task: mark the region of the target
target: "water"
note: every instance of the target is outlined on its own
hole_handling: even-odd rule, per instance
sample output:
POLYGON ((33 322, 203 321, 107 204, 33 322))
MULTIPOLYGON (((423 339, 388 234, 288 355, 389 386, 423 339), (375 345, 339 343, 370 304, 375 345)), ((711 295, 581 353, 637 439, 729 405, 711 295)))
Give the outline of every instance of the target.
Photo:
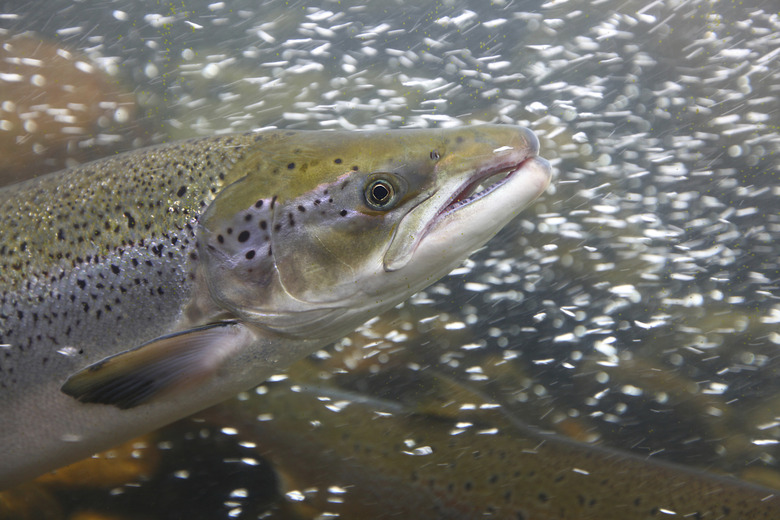
MULTIPOLYGON (((435 369, 483 393, 526 422, 582 440, 777 486, 780 404, 777 377, 780 336, 780 185, 777 181, 780 145, 780 20, 773 2, 496 1, 384 2, 195 2, 46 2, 46 9, 7 3, 0 6, 0 38, 31 32, 80 55, 135 99, 133 115, 103 126, 103 140, 123 149, 176 138, 263 128, 387 128, 497 122, 527 125, 540 135, 543 156, 552 160, 558 179, 543 198, 452 275, 313 361, 336 387, 396 399, 415 372, 435 369)), ((127 496, 146 497, 138 513, 152 519, 189 511, 207 517, 315 517, 323 511, 288 510, 300 495, 260 455, 235 467, 247 454, 227 428, 242 426, 207 419, 208 427, 189 421, 164 431, 147 447, 163 459, 149 478, 134 478, 132 484, 71 492, 66 508, 118 511, 133 503, 127 496), (250 487, 253 500, 229 494, 250 487)), ((409 406, 429 405, 422 390, 409 406)))

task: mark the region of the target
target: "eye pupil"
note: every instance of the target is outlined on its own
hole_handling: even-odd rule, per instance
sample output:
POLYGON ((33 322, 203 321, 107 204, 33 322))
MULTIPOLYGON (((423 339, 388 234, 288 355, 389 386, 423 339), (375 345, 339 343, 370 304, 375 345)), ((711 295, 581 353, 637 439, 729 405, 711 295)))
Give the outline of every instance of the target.
POLYGON ((380 183, 378 183, 373 186, 372 190, 372 194, 375 200, 379 202, 385 202, 389 198, 390 194, 388 187, 380 183))
POLYGON ((383 208, 391 202, 395 194, 395 191, 392 184, 384 180, 376 180, 368 186, 366 193, 366 197, 368 204, 376 208, 383 208))

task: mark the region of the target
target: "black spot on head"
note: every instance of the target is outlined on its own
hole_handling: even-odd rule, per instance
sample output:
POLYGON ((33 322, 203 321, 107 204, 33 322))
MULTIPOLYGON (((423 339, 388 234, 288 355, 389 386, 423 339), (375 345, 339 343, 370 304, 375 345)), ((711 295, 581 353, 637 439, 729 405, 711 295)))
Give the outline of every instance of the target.
POLYGON ((246 214, 244 218, 245 221, 248 222, 252 220, 252 214, 250 213, 251 214, 246 214))
POLYGON ((345 209, 341 210, 339 214, 343 217, 347 215, 348 213, 349 212, 345 209))
POLYGON ((221 244, 224 243, 224 238, 220 233, 217 237, 217 241, 221 244))
POLYGON ((243 243, 250 239, 250 232, 246 230, 243 230, 238 236, 238 241, 243 243))
POLYGON ((299 205, 297 208, 299 212, 303 212, 302 213, 306 211, 306 209, 303 205, 299 205))
POLYGON ((262 208, 264 201, 261 199, 254 204, 255 208, 262 208))
POLYGON ((249 250, 245 255, 246 259, 249 260, 253 259, 255 256, 255 251, 253 250, 249 250))
POLYGON ((267 228, 267 224, 266 220, 262 220, 259 222, 259 226, 262 230, 266 230, 267 228))
POLYGON ((177 192, 177 196, 179 197, 183 197, 185 194, 187 190, 187 187, 185 186, 181 186, 177 192))
POLYGON ((295 163, 289 163, 287 166, 288 170, 289 168, 290 170, 295 168, 295 163))

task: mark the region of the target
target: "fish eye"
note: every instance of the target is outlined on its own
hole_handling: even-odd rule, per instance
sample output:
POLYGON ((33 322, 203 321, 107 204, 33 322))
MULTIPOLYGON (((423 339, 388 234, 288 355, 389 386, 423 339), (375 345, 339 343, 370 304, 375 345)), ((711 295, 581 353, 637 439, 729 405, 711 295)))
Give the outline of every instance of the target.
POLYGON ((390 181, 384 178, 372 178, 367 184, 365 190, 365 198, 367 205, 373 209, 389 209, 393 206, 395 201, 396 189, 390 181))

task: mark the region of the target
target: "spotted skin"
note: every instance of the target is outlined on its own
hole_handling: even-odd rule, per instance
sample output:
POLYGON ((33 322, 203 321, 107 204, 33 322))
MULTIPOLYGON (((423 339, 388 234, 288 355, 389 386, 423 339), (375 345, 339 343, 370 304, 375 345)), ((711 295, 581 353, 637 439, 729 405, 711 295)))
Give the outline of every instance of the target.
POLYGON ((195 231, 198 215, 224 184, 229 170, 251 138, 246 136, 193 141, 112 158, 37 180, 12 186, 0 191, 0 285, 2 289, 0 343, 11 345, 0 351, 0 388, 12 392, 22 377, 46 377, 34 367, 55 364, 70 366, 78 359, 92 360, 107 341, 124 345, 158 336, 176 320, 192 289, 193 263, 197 258, 195 231), (56 353, 67 346, 76 349, 73 357, 56 353), (146 330, 139 333, 137 323, 146 323, 146 330), (104 331, 99 337, 94 334, 95 328, 104 331), (47 349, 37 348, 45 342, 47 349))
POLYGON ((267 378, 299 358, 343 336, 369 318, 438 279, 489 238, 544 189, 550 178, 550 165, 536 156, 539 143, 530 131, 516 127, 487 125, 448 130, 412 130, 357 133, 270 131, 184 141, 120 155, 0 189, 0 489, 99 451, 216 403, 267 378), (453 212, 441 211, 476 174, 516 170, 501 188, 453 212), (388 208, 368 207, 364 188, 374 175, 384 176, 398 186, 388 208), (389 250, 397 266, 385 268, 389 250), (445 239, 457 231, 457 244, 445 239))
MULTIPOLYGON (((539 433, 505 418, 495 406, 486 410, 450 412, 463 402, 462 390, 447 391, 434 401, 444 416, 416 412, 394 401, 390 403, 317 386, 316 381, 294 380, 271 384, 268 391, 242 402, 241 408, 220 407, 219 424, 228 424, 238 432, 238 438, 257 444, 261 454, 272 461, 289 490, 308 490, 306 502, 311 511, 337 514, 339 518, 414 519, 608 520, 655 520, 661 518, 681 518, 701 520, 767 520, 780 518, 780 499, 776 491, 695 470, 539 433), (343 489, 335 502, 329 489, 343 489)), ((425 372, 415 377, 415 396, 427 386, 425 372)), ((479 403, 471 393, 465 402, 479 403)))

